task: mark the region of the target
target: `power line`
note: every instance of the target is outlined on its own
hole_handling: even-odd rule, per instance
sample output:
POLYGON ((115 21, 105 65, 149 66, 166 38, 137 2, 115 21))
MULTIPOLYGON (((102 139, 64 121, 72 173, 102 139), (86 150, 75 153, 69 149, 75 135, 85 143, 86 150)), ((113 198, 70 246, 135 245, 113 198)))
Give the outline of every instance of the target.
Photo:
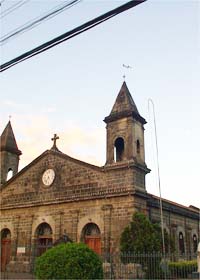
POLYGON ((4 17, 13 12, 25 4, 29 1, 31 0, 26 0, 24 1, 20 1, 16 3, 1 13, 1 15, 0 19, 4 18, 4 17))
POLYGON ((15 65, 25 60, 45 51, 59 44, 88 30, 117 15, 133 7, 146 1, 148 0, 132 0, 110 11, 79 26, 43 44, 29 51, 24 53, 21 55, 5 63, 0 66, 0 72, 2 72, 15 65))
MULTIPOLYGON (((15 3, 11 6, 5 10, 0 13, 3 14, 10 10, 18 5, 22 2, 24 1, 21 1, 23 0, 19 1, 15 3)), ((1 3, 2 4, 5 0, 2 0, 1 3)))
POLYGON ((1 5, 5 0, 2 0, 0 3, 0 7, 1 5))
POLYGON ((30 21, 29 21, 17 28, 11 31, 0 38, 0 44, 2 45, 4 44, 10 39, 20 35, 21 34, 32 29, 42 23, 42 22, 50 19, 62 12, 68 9, 82 1, 83 0, 74 0, 69 3, 69 1, 65 1, 64 4, 59 5, 55 7, 46 13, 41 16, 35 18, 30 21))

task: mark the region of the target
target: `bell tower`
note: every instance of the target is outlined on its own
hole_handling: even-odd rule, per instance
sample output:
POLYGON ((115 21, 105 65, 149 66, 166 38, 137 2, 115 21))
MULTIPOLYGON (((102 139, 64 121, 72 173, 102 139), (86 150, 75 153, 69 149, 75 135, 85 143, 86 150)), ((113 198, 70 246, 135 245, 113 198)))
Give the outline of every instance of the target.
POLYGON ((144 125, 146 122, 144 118, 140 115, 132 97, 129 91, 125 81, 124 81, 111 111, 110 115, 105 118, 104 121, 107 125, 106 127, 107 131, 107 153, 106 166, 116 165, 123 163, 123 164, 132 162, 146 168, 145 160, 144 141, 144 125))
POLYGON ((19 157, 23 153, 18 149, 14 134, 12 128, 10 120, 2 133, 2 134, 0 138, 0 148, 1 168, 0 173, 1 179, 0 183, 2 184, 4 183, 14 175, 18 172, 19 157))

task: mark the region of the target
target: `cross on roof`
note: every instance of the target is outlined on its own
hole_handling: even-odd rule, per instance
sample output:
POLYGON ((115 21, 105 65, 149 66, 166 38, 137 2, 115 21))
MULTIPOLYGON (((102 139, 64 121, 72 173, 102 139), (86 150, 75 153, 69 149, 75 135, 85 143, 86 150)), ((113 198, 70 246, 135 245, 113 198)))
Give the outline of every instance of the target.
POLYGON ((59 138, 60 137, 56 135, 58 134, 54 134, 54 137, 50 139, 53 141, 53 148, 56 148, 56 142, 59 138))

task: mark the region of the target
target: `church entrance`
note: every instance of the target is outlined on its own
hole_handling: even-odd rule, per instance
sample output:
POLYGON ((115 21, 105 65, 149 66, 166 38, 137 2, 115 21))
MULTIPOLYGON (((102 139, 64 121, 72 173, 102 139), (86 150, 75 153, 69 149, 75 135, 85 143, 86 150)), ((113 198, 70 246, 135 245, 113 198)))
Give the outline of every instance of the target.
POLYGON ((52 235, 52 230, 49 224, 45 223, 43 223, 39 225, 36 231, 36 238, 37 236, 36 243, 36 255, 39 256, 43 254, 46 250, 52 247, 52 240, 53 242, 52 235))
POLYGON ((1 233, 1 272, 6 271, 6 265, 9 263, 11 254, 11 233, 9 229, 3 229, 1 233))
POLYGON ((90 248, 98 254, 101 254, 101 236, 99 227, 96 224, 92 223, 88 223, 83 229, 83 239, 84 241, 88 246, 90 248))

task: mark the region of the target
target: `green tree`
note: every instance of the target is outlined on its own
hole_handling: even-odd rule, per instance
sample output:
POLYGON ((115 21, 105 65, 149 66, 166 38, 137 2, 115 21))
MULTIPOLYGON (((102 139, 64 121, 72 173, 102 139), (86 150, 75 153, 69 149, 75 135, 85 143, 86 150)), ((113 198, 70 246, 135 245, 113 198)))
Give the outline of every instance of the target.
MULTIPOLYGON (((126 263, 131 262, 136 263, 140 263, 144 272, 145 272, 148 279, 160 279, 163 275, 162 269, 167 269, 161 266, 162 252, 162 239, 161 228, 159 224, 153 224, 143 213, 135 212, 130 223, 124 230, 121 236, 120 243, 121 251, 122 255, 121 258, 122 262, 126 263)), ((164 232, 165 240, 165 245, 170 246, 171 242, 169 237, 166 231, 164 232)), ((165 265, 165 259, 164 262, 165 265)))
POLYGON ((102 262, 98 255, 84 244, 70 243, 63 243, 56 246, 46 251, 46 252, 36 259, 35 274, 37 279, 103 279, 103 273, 102 262))
POLYGON ((161 231, 159 225, 151 223, 147 217, 143 213, 135 212, 130 223, 124 230, 122 233, 120 241, 121 252, 125 253, 129 252, 130 253, 145 253, 160 252, 161 248, 161 240, 162 242, 161 235, 161 231))

